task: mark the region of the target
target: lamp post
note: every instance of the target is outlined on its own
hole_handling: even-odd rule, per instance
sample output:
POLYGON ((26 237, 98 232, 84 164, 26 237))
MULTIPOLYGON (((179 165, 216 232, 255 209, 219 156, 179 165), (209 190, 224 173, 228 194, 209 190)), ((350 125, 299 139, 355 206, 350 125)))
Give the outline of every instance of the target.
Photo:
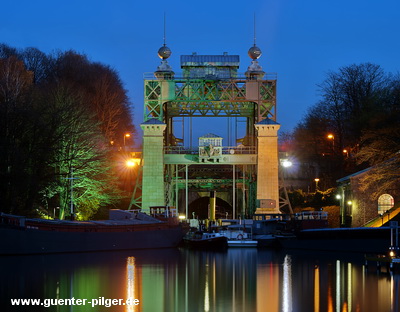
MULTIPOLYGON (((284 207, 282 206, 288 205, 290 214, 293 214, 293 210, 288 195, 285 182, 284 172, 283 171, 280 175, 281 185, 283 189, 284 194, 284 198, 280 196, 280 203, 279 208, 284 207)), ((292 166, 294 164, 288 159, 281 159, 280 161, 280 165, 284 168, 286 169, 292 166)))
POLYGON ((75 219, 74 218, 74 196, 73 198, 74 192, 74 185, 73 180, 78 179, 80 178, 74 177, 73 173, 74 173, 73 169, 75 168, 71 167, 70 173, 70 177, 65 178, 65 179, 70 180, 70 208, 71 220, 75 219))
POLYGON ((330 140, 332 140, 332 149, 334 152, 335 146, 335 139, 334 135, 330 133, 330 134, 327 135, 327 138, 330 140))
POLYGON ((124 134, 124 148, 126 144, 126 138, 130 138, 131 135, 129 133, 125 133, 127 134, 124 134))
POLYGON ((318 186, 318 182, 321 180, 319 178, 315 178, 314 180, 316 184, 316 192, 319 190, 318 186))
POLYGON ((58 207, 53 208, 53 219, 56 219, 55 214, 56 216, 56 208, 58 210, 61 208, 57 206, 58 207))

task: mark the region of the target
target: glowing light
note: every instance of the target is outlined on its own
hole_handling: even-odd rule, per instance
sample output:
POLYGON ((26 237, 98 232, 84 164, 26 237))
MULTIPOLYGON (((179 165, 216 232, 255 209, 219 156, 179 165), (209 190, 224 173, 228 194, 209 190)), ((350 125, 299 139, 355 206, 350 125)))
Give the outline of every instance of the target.
POLYGON ((179 219, 182 220, 184 220, 186 218, 185 215, 179 215, 179 219))
POLYGON ((288 168, 286 167, 291 167, 293 164, 290 160, 286 159, 284 159, 283 161, 282 159, 282 163, 281 161, 283 167, 288 168))
POLYGON ((126 166, 129 167, 133 167, 139 165, 140 161, 140 159, 138 158, 130 158, 132 159, 128 159, 126 162, 126 166))
POLYGON ((329 139, 334 139, 334 135, 332 134, 328 134, 327 137, 329 139))
POLYGON ((127 134, 124 134, 124 147, 126 144, 126 138, 130 138, 131 135, 129 133, 125 133, 127 134))
POLYGON ((341 199, 341 195, 338 194, 334 197, 336 197, 336 199, 341 199))
POLYGON ((321 180, 319 178, 315 178, 314 180, 315 182, 319 182, 321 180))
POLYGON ((347 201, 347 203, 348 205, 352 205, 352 201, 347 201))
POLYGON ((128 167, 132 167, 136 165, 136 163, 132 160, 128 160, 126 163, 126 164, 128 167))

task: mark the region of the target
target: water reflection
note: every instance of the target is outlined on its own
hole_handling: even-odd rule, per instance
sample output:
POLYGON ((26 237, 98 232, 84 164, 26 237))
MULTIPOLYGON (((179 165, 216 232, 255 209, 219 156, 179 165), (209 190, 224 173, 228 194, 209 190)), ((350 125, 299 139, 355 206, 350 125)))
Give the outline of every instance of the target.
POLYGON ((282 291, 282 301, 283 311, 285 312, 292 311, 292 293, 291 272, 291 260, 290 256, 286 255, 284 260, 283 267, 282 291))
POLYGON ((319 266, 317 265, 315 265, 314 271, 314 312, 316 312, 320 311, 319 305, 320 297, 320 281, 319 270, 319 266))
POLYGON ((231 312, 252 311, 327 311, 331 312, 354 311, 399 311, 399 274, 377 273, 373 268, 366 271, 363 265, 362 256, 350 257, 346 255, 328 254, 289 253, 250 249, 230 249, 226 252, 220 253, 173 249, 166 250, 142 251, 25 257, 10 257, 0 258, 0 295, 2 306, 7 306, 6 311, 90 312, 185 311, 227 311, 231 312), (72 298, 95 299, 103 298, 118 299, 134 298, 139 300, 139 305, 92 306, 54 306, 50 308, 38 307, 11 307, 9 298, 58 298, 63 299, 72 298))
MULTIPOLYGON (((127 275, 126 280, 127 286, 126 299, 130 298, 141 300, 141 292, 140 290, 142 289, 141 284, 140 273, 135 263, 135 258, 133 257, 128 257, 127 260, 127 275)), ((130 305, 128 301, 128 305, 126 307, 126 311, 129 312, 135 312, 140 311, 139 309, 139 305, 131 304, 130 305)))

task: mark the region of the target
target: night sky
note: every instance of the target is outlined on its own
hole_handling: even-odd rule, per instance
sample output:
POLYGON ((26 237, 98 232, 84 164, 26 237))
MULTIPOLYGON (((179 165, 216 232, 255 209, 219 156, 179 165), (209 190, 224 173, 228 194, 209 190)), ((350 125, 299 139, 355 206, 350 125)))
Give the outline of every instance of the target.
POLYGON ((164 11, 166 15, 167 46, 173 51, 169 63, 177 74, 181 72, 179 61, 181 54, 220 54, 227 52, 232 55, 240 55, 241 65, 239 72, 244 73, 252 60, 246 54, 253 43, 253 17, 256 13, 256 29, 257 44, 264 53, 259 61, 265 72, 278 73, 278 119, 283 131, 291 130, 302 119, 308 108, 319 100, 318 84, 324 80, 326 73, 351 64, 369 62, 380 65, 387 72, 397 73, 400 67, 400 0, 369 1, 365 0, 338 0, 334 1, 306 0, 202 1, 73 0, 67 1, 41 0, 33 1, 3 0, 1 4, 0 42, 18 48, 35 47, 46 53, 54 51, 71 49, 87 55, 91 61, 108 64, 119 73, 134 106, 134 124, 139 125, 143 119, 143 73, 155 71, 160 62, 156 52, 163 43, 164 11))

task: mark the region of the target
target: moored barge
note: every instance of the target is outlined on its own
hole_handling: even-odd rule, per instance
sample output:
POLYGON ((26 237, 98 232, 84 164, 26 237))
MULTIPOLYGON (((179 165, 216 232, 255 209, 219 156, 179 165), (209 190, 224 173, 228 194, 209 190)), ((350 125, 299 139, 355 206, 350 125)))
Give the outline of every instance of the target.
POLYGON ((116 219, 97 221, 76 221, 36 219, 0 213, 0 255, 34 254, 51 253, 84 252, 138 249, 164 248, 175 247, 181 242, 186 230, 176 217, 169 217, 162 221, 153 217, 137 211, 117 211, 116 219))

